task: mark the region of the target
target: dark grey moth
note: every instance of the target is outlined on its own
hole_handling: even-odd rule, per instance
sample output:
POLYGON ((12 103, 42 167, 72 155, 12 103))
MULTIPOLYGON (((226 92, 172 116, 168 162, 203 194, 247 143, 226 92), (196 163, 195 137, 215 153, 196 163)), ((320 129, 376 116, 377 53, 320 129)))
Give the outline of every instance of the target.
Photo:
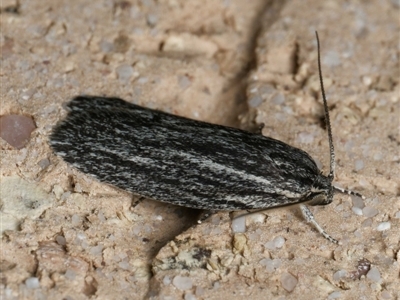
POLYGON ((117 98, 109 98, 93 96, 78 96, 68 103, 69 112, 65 120, 56 126, 50 137, 50 144, 56 154, 81 171, 124 190, 160 201, 197 209, 234 211, 235 210, 261 210, 299 204, 304 215, 328 239, 336 243, 315 221, 311 212, 304 204, 313 205, 325 205, 332 202, 334 191, 353 193, 333 186, 334 170, 334 151, 328 109, 322 80, 318 42, 318 64, 331 152, 331 169, 328 176, 323 175, 312 158, 306 152, 275 139, 233 128, 198 121, 138 106, 117 98))

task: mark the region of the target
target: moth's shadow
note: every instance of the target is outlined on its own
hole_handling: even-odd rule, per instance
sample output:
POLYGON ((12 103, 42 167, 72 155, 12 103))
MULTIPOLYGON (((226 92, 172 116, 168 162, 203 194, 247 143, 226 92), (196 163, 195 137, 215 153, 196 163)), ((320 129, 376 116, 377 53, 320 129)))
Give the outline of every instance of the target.
POLYGON ((144 229, 142 235, 142 239, 148 244, 146 256, 150 259, 154 259, 162 247, 163 247, 177 236, 191 227, 196 225, 203 214, 203 210, 182 207, 148 199, 144 199, 132 209, 136 214, 140 215, 142 220, 144 221, 142 225, 144 229))

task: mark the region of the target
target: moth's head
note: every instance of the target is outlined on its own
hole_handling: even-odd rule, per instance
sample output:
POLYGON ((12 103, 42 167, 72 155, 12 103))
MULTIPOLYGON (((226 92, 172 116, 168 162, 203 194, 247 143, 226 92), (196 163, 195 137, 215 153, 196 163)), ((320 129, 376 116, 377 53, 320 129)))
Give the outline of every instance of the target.
POLYGON ((322 174, 317 177, 317 178, 312 187, 310 196, 311 200, 308 204, 314 206, 317 205, 325 205, 329 204, 333 201, 334 189, 331 178, 323 175, 322 174))

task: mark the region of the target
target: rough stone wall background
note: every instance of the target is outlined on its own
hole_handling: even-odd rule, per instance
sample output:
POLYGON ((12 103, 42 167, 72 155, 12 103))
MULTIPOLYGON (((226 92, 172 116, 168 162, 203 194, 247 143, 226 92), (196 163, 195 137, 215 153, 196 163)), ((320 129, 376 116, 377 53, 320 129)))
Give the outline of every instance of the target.
POLYGON ((398 284, 400 273, 400 183, 399 1, 385 1, 200 1, 29 1, 3 0, 1 4, 1 87, 1 181, 0 206, 1 230, 0 295, 6 299, 141 299, 151 297, 155 299, 273 299, 336 299, 394 299, 400 297, 398 284), (311 208, 320 224, 343 244, 332 245, 303 220, 296 209, 273 210, 232 222, 230 213, 218 213, 200 225, 191 227, 196 221, 196 212, 147 200, 133 207, 136 197, 98 182, 74 169, 52 154, 47 142, 52 127, 66 115, 62 105, 74 95, 83 94, 117 96, 138 104, 205 121, 246 128, 264 123, 263 133, 303 149, 312 155, 327 173, 329 160, 327 135, 321 119, 323 113, 317 71, 315 29, 319 32, 322 49, 322 66, 330 109, 337 160, 336 184, 364 193, 366 200, 338 194, 331 205, 311 208), (32 118, 36 128, 21 148, 10 145, 5 134, 16 134, 2 123, 9 114, 32 118))

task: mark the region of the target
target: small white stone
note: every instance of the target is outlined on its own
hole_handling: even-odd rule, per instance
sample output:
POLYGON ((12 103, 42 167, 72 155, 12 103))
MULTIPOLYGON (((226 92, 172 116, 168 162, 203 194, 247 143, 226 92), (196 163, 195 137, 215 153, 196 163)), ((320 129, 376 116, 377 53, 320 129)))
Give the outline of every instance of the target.
POLYGON ((256 96, 251 97, 249 101, 248 102, 248 103, 250 107, 258 107, 263 101, 262 97, 258 95, 254 95, 256 96))
POLYGON ((66 241, 65 237, 59 235, 56 237, 56 241, 59 245, 64 246, 66 245, 66 241))
POLYGON ((171 280, 169 276, 165 276, 163 279, 164 286, 165 285, 169 285, 171 282, 171 280))
POLYGON ((276 248, 282 248, 285 242, 285 239, 281 236, 279 236, 274 239, 274 244, 276 248))
POLYGON ((103 40, 99 42, 99 46, 102 52, 104 53, 108 53, 114 50, 114 46, 113 43, 108 42, 108 41, 103 40))
POLYGON ((271 102, 275 104, 276 105, 280 105, 284 103, 285 101, 285 96, 283 94, 279 93, 275 94, 271 100, 271 102))
POLYGON ((213 287, 214 291, 215 290, 220 288, 220 283, 221 282, 218 281, 214 282, 213 287))
POLYGON ((195 290, 195 295, 197 295, 199 297, 203 296, 205 292, 205 289, 203 287, 199 286, 197 286, 195 290))
POLYGON ((247 217, 248 219, 249 220, 253 223, 264 223, 266 218, 266 215, 261 213, 256 213, 252 214, 247 217))
POLYGON ((262 259, 259 263, 262 265, 266 266, 266 271, 270 273, 274 272, 275 270, 281 266, 282 261, 279 259, 274 259, 264 258, 266 259, 262 259))
POLYGON ((236 233, 242 233, 246 231, 246 218, 245 216, 241 216, 233 219, 231 227, 233 232, 236 233))
POLYGON ((382 222, 377 226, 377 230, 379 231, 383 231, 387 230, 391 228, 391 223, 389 222, 382 222))
POLYGON ((363 215, 363 212, 361 208, 356 207, 352 207, 352 211, 357 215, 361 215, 359 216, 363 215))
POLYGON ((270 241, 264 244, 264 247, 270 250, 274 250, 276 249, 274 241, 272 241, 274 240, 270 241))
POLYGON ((363 209, 365 207, 364 200, 360 197, 353 195, 351 195, 351 196, 353 207, 358 207, 356 208, 363 209))
POLYGON ((90 249, 90 254, 93 255, 100 255, 102 254, 103 246, 101 245, 97 245, 99 246, 95 246, 90 249))
POLYGON ((118 263, 119 268, 123 269, 124 270, 130 270, 130 266, 129 262, 125 261, 122 261, 118 263))
POLYGON ((378 210, 372 207, 367 206, 363 208, 363 215, 368 218, 370 218, 376 216, 379 212, 378 210))
POLYGON ((313 144, 314 140, 314 135, 310 133, 306 132, 300 132, 298 135, 297 140, 299 143, 308 144, 313 144))
POLYGON ((220 224, 221 220, 221 218, 219 216, 215 215, 214 214, 211 218, 211 223, 214 225, 218 226, 220 224))
POLYGON ((291 274, 289 273, 285 273, 281 275, 280 281, 282 286, 286 291, 291 292, 293 291, 296 286, 298 282, 297 278, 291 274))
POLYGON ((64 72, 68 73, 74 70, 75 70, 75 66, 74 62, 70 61, 69 61, 65 64, 64 68, 64 72))
POLYGON ((64 192, 63 188, 59 185, 54 185, 53 188, 53 192, 57 200, 61 199, 61 197, 64 192))
POLYGON ((39 166, 43 169, 47 168, 51 163, 50 163, 49 159, 45 158, 41 160, 38 163, 39 166))
POLYGON ((189 293, 187 293, 186 295, 185 293, 184 300, 196 300, 197 299, 193 294, 189 293))
POLYGON ((363 84, 368 87, 369 86, 372 84, 372 78, 369 76, 363 76, 362 79, 363 84))
POLYGON ((372 219, 370 218, 368 218, 362 222, 361 225, 363 227, 370 227, 372 224, 372 219))
POLYGON ((366 277, 372 281, 377 282, 379 282, 381 280, 381 276, 379 271, 376 267, 372 267, 368 273, 367 273, 366 277))
POLYGON ((341 292, 337 291, 332 293, 328 296, 328 299, 336 299, 341 297, 341 292))
POLYGON ((36 277, 31 277, 27 279, 26 278, 25 284, 28 289, 35 289, 40 287, 39 279, 36 277))
POLYGON ((148 82, 148 78, 146 77, 141 77, 136 81, 140 84, 146 84, 148 82))
POLYGON ((64 275, 65 277, 66 278, 70 280, 74 280, 76 276, 76 274, 73 270, 69 269, 67 269, 64 275))
POLYGON ((125 81, 129 80, 132 76, 133 74, 133 70, 132 66, 128 65, 121 65, 116 68, 116 72, 118 77, 118 79, 125 81))
POLYGON ((160 215, 156 215, 154 218, 154 220, 158 221, 162 221, 163 219, 164 218, 160 215))
POLYGON ((86 239, 86 235, 82 232, 78 232, 76 236, 77 239, 80 240, 85 240, 86 239))
POLYGON ((100 222, 105 222, 106 220, 106 219, 102 211, 101 211, 98 213, 98 217, 100 222))
POLYGON ((391 293, 387 291, 382 291, 381 295, 382 299, 386 299, 390 300, 388 299, 393 299, 391 293))
POLYGON ((359 159, 355 161, 355 170, 358 171, 362 170, 364 168, 364 164, 363 160, 361 160, 359 159))
POLYGON ((188 88, 189 86, 190 88, 191 82, 191 81, 188 76, 182 75, 184 76, 180 75, 178 77, 178 83, 180 88, 184 90, 188 88))
POLYGON ((333 276, 333 278, 335 281, 339 281, 341 279, 346 277, 347 275, 347 271, 345 270, 340 270, 336 272, 335 272, 333 276))
POLYGON ((264 244, 265 247, 270 250, 276 250, 274 249, 279 248, 283 247, 284 243, 285 243, 285 239, 283 237, 279 236, 277 237, 276 237, 271 241, 268 242, 264 244))
POLYGON ((185 277, 178 275, 179 276, 175 276, 172 282, 175 287, 181 290, 188 290, 192 288, 193 284, 191 278, 187 277, 185 277))
POLYGON ((74 226, 78 226, 80 225, 82 220, 81 219, 79 215, 75 214, 73 216, 72 214, 71 220, 71 224, 74 226))
MULTIPOLYGON (((323 64, 325 65, 329 65, 327 66, 332 67, 339 66, 341 63, 341 59, 338 53, 334 51, 329 51, 323 58, 323 64)), ((324 81, 326 81, 325 79, 324 81)))
POLYGON ((361 238, 362 236, 362 231, 360 229, 356 229, 358 230, 354 231, 354 235, 358 238, 361 238))
POLYGON ((147 21, 148 25, 153 26, 151 27, 155 26, 158 21, 158 16, 154 14, 151 14, 151 13, 147 15, 147 21))

